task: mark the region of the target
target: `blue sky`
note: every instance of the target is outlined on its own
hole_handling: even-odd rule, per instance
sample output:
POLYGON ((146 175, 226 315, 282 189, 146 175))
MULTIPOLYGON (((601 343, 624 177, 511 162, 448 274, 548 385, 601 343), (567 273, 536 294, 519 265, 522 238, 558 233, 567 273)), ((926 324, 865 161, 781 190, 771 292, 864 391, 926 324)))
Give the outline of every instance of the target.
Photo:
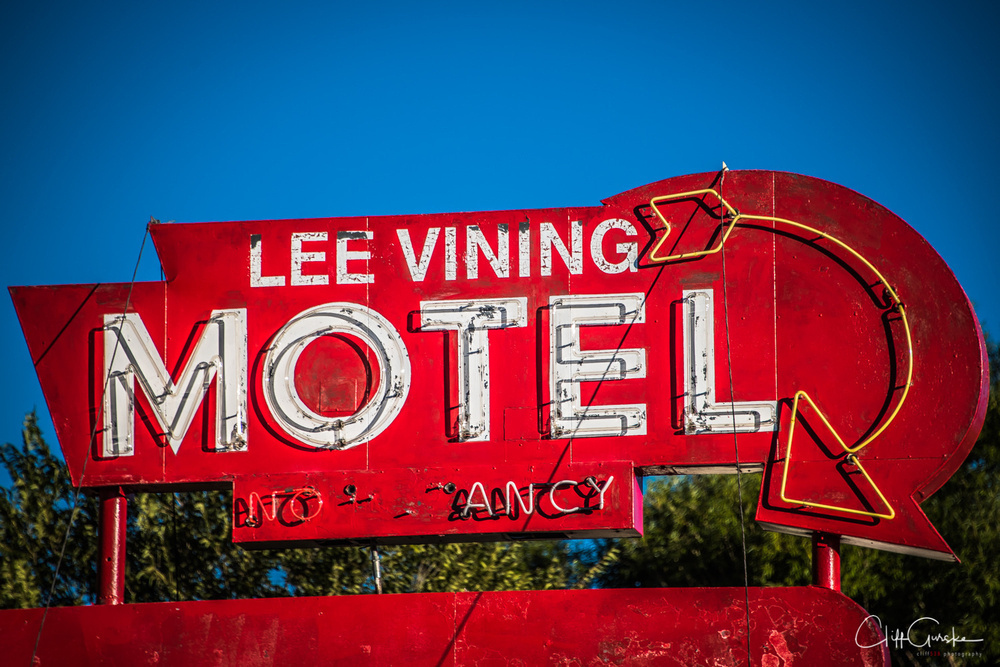
MULTIPOLYGON (((718 169, 724 159, 734 169, 761 168, 798 172, 847 185, 890 208, 922 233, 954 269, 986 328, 1000 333, 996 253, 1000 234, 992 202, 997 188, 998 102, 997 8, 987 3, 782 3, 543 3, 498 3, 5 3, 0 11, 0 146, 0 219, 4 239, 0 281, 7 285, 129 281, 150 215, 167 222, 393 214, 589 205, 624 190, 670 176, 718 169)), ((54 434, 12 304, 0 298, 1 365, 0 441, 18 441, 23 413, 37 406, 48 437, 54 434)), ((154 250, 147 243, 138 279, 160 278, 154 250)))

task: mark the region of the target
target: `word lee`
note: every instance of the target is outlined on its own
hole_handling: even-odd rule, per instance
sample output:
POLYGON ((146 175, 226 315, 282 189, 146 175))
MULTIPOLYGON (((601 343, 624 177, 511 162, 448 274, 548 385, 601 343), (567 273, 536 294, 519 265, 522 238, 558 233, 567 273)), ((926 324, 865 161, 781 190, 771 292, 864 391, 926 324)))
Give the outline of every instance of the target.
POLYGON ((534 483, 527 485, 525 496, 514 481, 508 481, 504 489, 495 488, 488 494, 483 484, 477 480, 468 492, 459 491, 454 504, 460 511, 461 518, 475 518, 496 517, 505 515, 513 519, 522 515, 533 515, 536 511, 544 515, 552 511, 561 515, 586 511, 603 510, 605 505, 605 494, 615 479, 612 475, 602 483, 591 475, 581 481, 565 479, 554 483, 534 483), (540 501, 546 497, 551 510, 540 508, 540 501), (539 491, 536 503, 536 487, 539 491), (596 498, 596 506, 590 503, 596 498))
MULTIPOLYGON (((318 449, 345 449, 370 441, 384 431, 402 411, 412 382, 408 350, 396 327, 375 310, 357 303, 333 302, 309 308, 295 316, 273 337, 264 359, 261 388, 267 407, 279 427, 291 438, 318 449), (311 410, 296 390, 296 365, 305 347, 322 336, 340 333, 358 338, 375 354, 381 379, 366 404, 348 417, 326 417, 311 410)), ((104 397, 104 456, 134 455, 134 387, 137 382, 175 454, 212 382, 216 378, 216 429, 214 449, 223 453, 247 448, 248 401, 247 309, 213 310, 176 382, 165 367, 139 314, 109 314, 104 317, 104 359, 108 388, 104 397)), ((646 350, 637 348, 581 349, 581 326, 631 326, 645 323, 645 301, 643 293, 550 296, 549 301, 549 390, 552 401, 550 436, 556 438, 646 435, 646 403, 582 406, 581 383, 640 379, 646 376, 646 350)), ((459 440, 490 441, 489 333, 528 326, 526 297, 420 301, 421 332, 455 331, 458 338, 459 440)), ((714 346, 712 332, 713 290, 685 291, 685 431, 689 434, 775 430, 776 402, 714 403, 714 346)))
MULTIPOLYGON (((458 227, 431 227, 419 247, 407 228, 394 230, 411 280, 423 282, 433 261, 444 262, 445 281, 457 280, 459 254, 458 227)), ((463 227, 465 279, 473 280, 479 278, 479 256, 483 256, 497 278, 509 278, 511 274, 511 225, 497 224, 496 244, 492 244, 477 224, 463 227)), ((326 264, 330 237, 326 231, 292 233, 290 240, 288 282, 292 286, 329 285, 330 275, 317 272, 319 264, 326 264)), ((536 234, 541 276, 552 275, 554 254, 558 255, 571 275, 582 274, 584 265, 583 221, 572 221, 570 227, 568 245, 559 235, 554 224, 542 222, 536 234)), ((366 284, 375 282, 375 275, 357 269, 372 258, 368 243, 375 241, 374 232, 369 230, 336 231, 335 238, 335 284, 366 284)), ((592 231, 589 246, 589 255, 594 265, 603 273, 614 274, 637 270, 638 242, 616 243, 615 249, 622 257, 613 262, 604 255, 604 238, 612 230, 618 230, 630 238, 638 236, 634 225, 626 220, 614 218, 602 221, 592 231)), ((264 239, 262 234, 251 234, 250 239, 250 287, 282 287, 286 285, 286 275, 263 275, 264 239)), ((530 222, 517 224, 516 237, 517 276, 521 278, 531 277, 533 236, 530 222)))

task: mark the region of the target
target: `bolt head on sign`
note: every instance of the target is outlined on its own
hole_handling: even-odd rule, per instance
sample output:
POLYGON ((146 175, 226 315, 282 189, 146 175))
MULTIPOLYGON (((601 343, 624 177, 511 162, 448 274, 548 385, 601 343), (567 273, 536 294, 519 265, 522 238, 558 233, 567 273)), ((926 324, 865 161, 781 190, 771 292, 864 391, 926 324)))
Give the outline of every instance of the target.
POLYGON ((426 215, 151 225, 164 282, 10 288, 74 483, 148 489, 233 484, 235 540, 247 543, 456 540, 525 537, 635 535, 642 531, 640 475, 763 471, 757 520, 773 530, 841 534, 845 542, 946 559, 954 555, 918 506, 962 464, 980 431, 986 408, 988 372, 984 340, 968 299, 945 263, 918 233, 882 206, 842 186, 799 175, 760 170, 670 178, 608 198, 600 206, 426 215))

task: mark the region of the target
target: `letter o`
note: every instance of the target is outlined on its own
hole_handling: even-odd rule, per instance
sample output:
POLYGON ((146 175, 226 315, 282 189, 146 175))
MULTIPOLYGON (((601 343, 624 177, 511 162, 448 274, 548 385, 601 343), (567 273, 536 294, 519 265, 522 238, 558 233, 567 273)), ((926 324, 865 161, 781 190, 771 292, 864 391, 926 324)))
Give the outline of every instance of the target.
POLYGON ((281 429, 291 437, 313 447, 328 449, 346 449, 369 441, 384 431, 400 412, 405 402, 410 386, 411 375, 409 358, 404 342, 392 324, 374 310, 355 303, 333 302, 308 309, 293 317, 277 334, 265 357, 262 385, 266 403, 281 429), (368 402, 351 416, 332 418, 319 415, 306 405, 298 394, 295 382, 295 368, 300 355, 309 344, 321 336, 338 333, 351 335, 360 339, 375 353, 380 373, 378 386, 368 402))

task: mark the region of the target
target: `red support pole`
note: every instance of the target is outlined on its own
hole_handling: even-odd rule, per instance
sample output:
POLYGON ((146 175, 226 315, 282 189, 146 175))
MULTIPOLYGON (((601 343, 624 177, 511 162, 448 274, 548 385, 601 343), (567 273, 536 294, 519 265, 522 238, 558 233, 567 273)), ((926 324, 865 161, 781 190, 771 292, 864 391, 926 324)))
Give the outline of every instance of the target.
POLYGON ((840 535, 821 533, 813 533, 813 558, 812 562, 813 578, 813 584, 837 591, 841 591, 840 554, 840 535))
POLYGON ((118 605, 123 603, 126 544, 127 501, 121 487, 106 487, 99 490, 100 506, 98 586, 98 604, 118 605))

